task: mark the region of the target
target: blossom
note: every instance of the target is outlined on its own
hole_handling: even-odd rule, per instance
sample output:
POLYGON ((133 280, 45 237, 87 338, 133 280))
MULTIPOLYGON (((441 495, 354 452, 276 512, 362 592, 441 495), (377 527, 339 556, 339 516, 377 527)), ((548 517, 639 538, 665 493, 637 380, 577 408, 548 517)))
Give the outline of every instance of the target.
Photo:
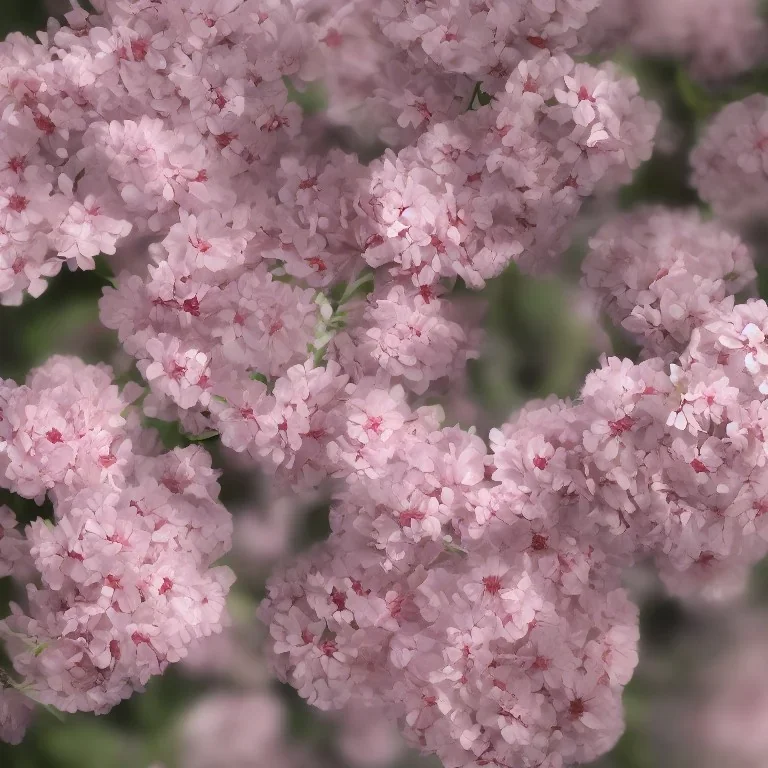
POLYGON ((570 0, 557 5, 535 1, 518 3, 514 8, 476 6, 470 2, 428 4, 421 2, 401 9, 396 3, 384 3, 375 17, 387 37, 417 55, 417 47, 444 69, 482 76, 496 69, 512 69, 523 58, 529 58, 531 53, 544 47, 557 51, 577 47, 577 31, 586 24, 589 12, 599 5, 595 0, 570 0))
MULTIPOLYGON (((3 382, 0 415, 2 484, 14 492, 41 501, 48 492, 54 504, 54 521, 35 520, 21 536, 15 529, 15 518, 7 507, 0 511, 0 573, 14 573, 24 559, 31 567, 25 605, 12 604, 11 614, 0 625, 0 632, 23 688, 34 700, 66 711, 106 712, 172 663, 181 659, 192 642, 222 629, 225 598, 234 577, 228 569, 212 563, 231 548, 232 518, 217 501, 219 488, 209 456, 197 445, 152 458, 133 452, 152 441, 145 440, 131 412, 135 393, 129 385, 120 393, 107 366, 90 366, 74 358, 56 356, 30 374, 25 385, 3 382)), ((0 709, 3 738, 19 739, 30 704, 20 705, 15 691, 1 690, 0 709)))
POLYGON ((34 702, 21 693, 4 685, 0 689, 0 740, 12 744, 20 743, 32 717, 34 702))
POLYGON ((421 294, 408 290, 401 286, 394 286, 379 298, 374 295, 366 319, 369 325, 365 332, 367 339, 361 343, 361 353, 368 353, 380 367, 394 377, 402 377, 417 393, 423 393, 431 382, 449 374, 469 358, 476 356, 476 352, 465 348, 469 345, 464 332, 459 324, 445 317, 440 299, 425 302, 421 294))
POLYGON ((514 68, 505 87, 484 110, 470 112, 449 123, 433 125, 419 140, 396 155, 388 153, 373 166, 370 183, 360 202, 370 221, 364 257, 373 268, 393 262, 396 275, 427 274, 462 277, 471 287, 481 287, 513 260, 532 272, 547 269, 566 247, 568 221, 578 212, 580 196, 589 194, 599 184, 604 187, 627 181, 629 173, 648 157, 659 116, 657 108, 639 98, 637 85, 631 80, 618 78, 614 69, 576 65, 565 55, 557 56, 544 52, 514 68))
POLYGON ((740 222, 754 218, 763 210, 768 187, 765 153, 768 144, 765 140, 768 129, 768 96, 754 94, 743 100, 730 103, 712 118, 691 154, 691 163, 693 170, 693 184, 702 199, 710 205, 718 216, 726 220, 740 222))
POLYGON ((268 761, 270 765, 283 766, 300 765, 297 757, 284 741, 287 715, 279 699, 268 692, 255 691, 247 694, 217 694, 206 697, 189 709, 184 718, 181 736, 181 743, 184 765, 190 768, 215 768, 219 766, 243 765, 254 759, 254 750, 258 750, 262 760, 268 761))
POLYGON ((205 405, 209 402, 208 383, 209 360, 205 352, 189 346, 179 339, 167 334, 161 334, 156 338, 148 340, 146 349, 150 360, 140 365, 143 375, 163 394, 167 395, 182 408, 189 408, 199 403, 205 405))
MULTIPOLYGON (((458 281, 478 290, 514 262, 527 272, 549 271, 567 248, 573 221, 587 195, 621 186, 650 154, 660 114, 616 68, 573 62, 595 0, 348 4, 197 0, 193 3, 101 0, 94 15, 78 8, 34 42, 16 35, 0 47, 0 289, 6 302, 40 291, 62 263, 90 269, 98 252, 127 260, 100 309, 147 384, 140 412, 213 436, 296 491, 327 491, 331 505, 329 538, 271 575, 259 614, 268 627, 274 673, 318 709, 369 708, 401 725, 407 740, 451 766, 557 766, 593 759, 613 746, 622 729, 620 695, 637 662, 638 615, 621 586, 621 571, 641 557, 654 557, 669 587, 680 593, 728 588, 766 551, 762 485, 766 308, 760 301, 737 306, 731 295, 754 276, 740 241, 689 216, 681 245, 641 222, 630 228, 626 273, 601 268, 614 252, 593 258, 587 270, 614 310, 667 356, 640 362, 604 357, 575 401, 535 402, 485 439, 449 424, 428 399, 432 385, 457 379, 477 352, 480 331, 449 292, 458 281), (337 134, 362 153, 329 150, 325 117, 303 119, 294 92, 321 78, 329 83, 329 122, 391 143, 381 156, 344 129, 337 134), (372 62, 350 67, 370 47, 372 62)), ((218 474, 205 450, 193 445, 158 455, 141 428, 136 387, 118 389, 107 368, 55 357, 21 384, 0 382, 0 485, 39 501, 50 495, 55 519, 31 523, 19 546, 13 518, 0 518, 8 570, 27 552, 39 577, 0 628, 15 670, 37 701, 67 711, 107 712, 223 626, 232 573, 215 562, 231 548, 232 520, 218 501, 218 474)), ((268 696, 210 700, 189 721, 190 760, 238 761, 249 748, 228 735, 233 713, 259 720, 278 764, 287 751, 279 736, 282 714, 268 696), (196 746, 194 738, 228 742, 229 752, 196 746)), ((659 229, 679 229, 675 216, 658 214, 659 229)))
POLYGON ((0 509, 0 578, 12 575, 23 557, 28 554, 28 546, 17 526, 16 516, 10 508, 3 505, 0 509))
POLYGON ((199 4, 185 8, 173 2, 156 9, 145 3, 128 7, 110 1, 91 16, 78 8, 66 15, 68 26, 53 24, 39 43, 14 34, 0 48, 3 155, 0 159, 0 291, 4 303, 18 303, 22 290, 38 296, 63 261, 82 269, 93 269, 97 253, 114 254, 139 234, 162 233, 173 254, 178 251, 177 237, 190 238, 199 265, 218 270, 230 259, 243 261, 243 250, 252 233, 243 227, 244 216, 231 180, 253 165, 265 164, 284 142, 296 135, 302 121, 299 107, 289 103, 283 76, 295 74, 301 59, 314 59, 309 22, 299 21, 298 9, 271 4, 270 25, 250 24, 253 3, 199 4), (237 48, 230 48, 223 42, 228 34, 240 36, 237 48), (288 41, 293 27, 297 30, 293 47, 288 41), (283 51, 274 49, 279 38, 283 51))
POLYGON ((765 52, 765 23, 760 16, 758 4, 753 0, 734 0, 726 4, 710 1, 673 0, 669 3, 658 0, 604 0, 590 16, 581 34, 582 43, 600 50, 611 50, 622 44, 627 44, 642 55, 672 57, 683 60, 698 79, 715 81, 722 80, 750 69, 758 63, 765 52))
POLYGON ((220 630, 225 595, 232 579, 227 569, 206 569, 211 557, 198 548, 225 550, 230 542, 212 543, 207 532, 197 539, 195 507, 151 485, 151 480, 122 492, 88 488, 57 509, 57 521, 53 529, 38 521, 30 530, 31 554, 44 582, 41 590, 29 587, 29 616, 17 606, 1 628, 16 667, 40 701, 66 711, 106 711, 172 662, 184 656, 190 640, 220 630), (44 648, 32 654, 22 639, 35 638, 32 648, 42 643, 44 648))
POLYGON ((4 447, 0 460, 3 473, 0 484, 12 491, 29 498, 41 498, 49 489, 64 496, 89 485, 101 482, 118 484, 126 468, 117 460, 128 438, 124 429, 126 422, 122 414, 130 402, 131 397, 120 393, 112 381, 111 370, 106 366, 87 366, 78 359, 54 356, 44 365, 32 372, 24 386, 17 386, 12 382, 4 382, 0 390, 0 406, 2 413, 0 432, 4 447))
POLYGON ((649 354, 663 355, 681 350, 687 345, 694 329, 705 324, 708 318, 719 311, 723 301, 747 287, 755 274, 748 249, 737 236, 713 222, 705 222, 695 211, 673 212, 657 207, 638 210, 611 220, 590 240, 590 251, 582 266, 585 285, 595 291, 613 321, 640 336, 649 354))

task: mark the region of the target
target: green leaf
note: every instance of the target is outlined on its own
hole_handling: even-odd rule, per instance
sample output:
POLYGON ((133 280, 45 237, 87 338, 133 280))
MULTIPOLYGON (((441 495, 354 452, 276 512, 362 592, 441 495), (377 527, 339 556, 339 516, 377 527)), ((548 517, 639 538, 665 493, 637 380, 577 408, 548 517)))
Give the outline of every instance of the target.
POLYGON ((443 541, 443 547, 445 551, 451 554, 457 554, 464 557, 468 555, 468 551, 459 546, 450 542, 443 541))
POLYGON ((178 422, 169 422, 151 417, 145 417, 144 422, 145 426, 155 429, 159 434, 162 443, 166 450, 173 450, 174 448, 187 446, 190 442, 189 438, 179 427, 178 422))
POLYGON ((341 297, 338 302, 338 307, 342 306, 358 293, 363 292, 367 293, 369 289, 373 287, 374 275, 372 271, 366 271, 363 275, 356 280, 347 284, 341 297))
POLYGON ((475 85, 471 96, 470 103, 466 111, 471 111, 475 109, 475 101, 477 100, 480 106, 486 106, 492 101, 493 97, 482 90, 481 83, 478 81, 475 85))
POLYGON ((201 442, 215 438, 219 436, 219 432, 216 430, 210 429, 196 435, 194 435, 187 433, 181 433, 185 438, 191 442, 201 442))
POLYGON ((59 353, 80 343, 85 329, 91 326, 99 328, 99 312, 97 303, 85 298, 78 298, 62 305, 45 309, 41 307, 39 312, 34 313, 26 324, 18 326, 25 348, 35 350, 35 364, 39 364, 52 354, 59 353))
POLYGON ((43 709, 54 717, 58 722, 62 723, 66 722, 66 719, 64 713, 49 705, 38 702, 38 703, 43 709))
POLYGON ((128 734, 124 734, 106 721, 84 716, 76 719, 76 724, 57 725, 48 724, 44 732, 44 738, 40 740, 40 745, 45 752, 48 760, 45 764, 59 768, 121 768, 136 765, 136 742, 132 744, 128 734))
POLYGON ((114 272, 111 266, 103 254, 99 254, 95 259, 95 273, 116 288, 116 284, 114 272))
POLYGON ((681 66, 676 69, 675 81, 680 95, 683 102, 698 119, 707 119, 723 105, 708 90, 693 80, 684 68, 681 66))
POLYGON ((282 78, 288 92, 288 100, 298 104, 302 109, 305 115, 312 115, 324 111, 327 107, 328 101, 328 97, 325 89, 321 83, 317 81, 308 84, 306 90, 301 91, 296 88, 291 79, 287 77, 282 78))

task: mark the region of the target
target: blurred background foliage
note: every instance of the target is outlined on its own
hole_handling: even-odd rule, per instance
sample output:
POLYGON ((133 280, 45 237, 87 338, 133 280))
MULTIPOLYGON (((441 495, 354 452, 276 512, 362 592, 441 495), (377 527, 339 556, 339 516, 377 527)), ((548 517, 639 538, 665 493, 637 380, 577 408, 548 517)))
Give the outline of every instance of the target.
MULTIPOLYGON (((662 145, 615 201, 591 201, 584 209, 581 228, 566 259, 566 268, 560 276, 536 280, 511 269, 487 287, 481 298, 487 300, 485 354, 470 367, 470 394, 482 406, 470 414, 481 434, 526 401, 550 395, 577 396, 581 381, 603 352, 633 356, 632 343, 582 305, 578 289, 578 267, 588 236, 612 211, 650 202, 678 206, 701 205, 688 183, 688 151, 704 121, 724 103, 755 91, 768 92, 768 71, 755 73, 722 92, 710 91, 691 81, 676 63, 620 57, 619 65, 635 73, 645 94, 660 102, 666 115, 662 145)), ((178 726, 187 706, 216 685, 186 674, 176 666, 149 684, 147 692, 119 705, 108 716, 66 715, 61 720, 42 710, 22 745, 13 747, 0 743, 1 768, 145 768, 158 761, 171 768, 178 764, 178 726)), ((642 650, 640 668, 625 693, 627 731, 615 750, 597 764, 602 768, 652 768, 682 764, 669 756, 657 734, 659 717, 655 704, 663 693, 677 691, 690 678, 691 657, 687 650, 692 641, 699 646, 709 638, 717 645, 716 617, 663 596, 655 583, 643 572, 630 576, 629 584, 641 601, 642 650)), ((20 307, 0 307, 0 377, 23 379, 27 371, 54 353, 78 354, 89 362, 117 361, 118 374, 130 375, 127 363, 121 372, 115 336, 99 325, 97 300, 108 279, 101 271, 60 274, 41 298, 27 301, 20 307)), ((306 745, 314 766, 346 768, 334 745, 333 728, 326 719, 304 704, 290 688, 277 689, 288 705, 291 738, 306 745)), ((42 0, 0 0, 0 38, 13 31, 29 33, 45 28, 47 14, 42 0)), ((228 466, 222 480, 224 504, 239 505, 253 485, 240 471, 228 466)), ((303 547, 327 534, 326 510, 321 505, 311 512, 296 535, 296 547, 303 547)), ((760 295, 768 297, 766 234, 756 231, 749 237, 757 255, 760 295)), ((234 594, 241 611, 252 616, 262 585, 257 582, 239 586, 234 594)), ((6 494, 0 503, 9 503, 25 523, 47 510, 6 494)), ((767 602, 768 567, 762 566, 755 573, 751 600, 756 604, 767 602)), ((164 441, 169 448, 188 441, 172 424, 161 428, 164 441)), ((411 755, 392 768, 426 768, 437 763, 411 755)), ((10 580, 0 578, 0 612, 12 597, 10 580)), ((219 467, 225 461, 214 440, 208 444, 219 467)), ((263 766, 255 751, 253 768, 263 766)), ((471 306, 474 297, 459 296, 471 306)))

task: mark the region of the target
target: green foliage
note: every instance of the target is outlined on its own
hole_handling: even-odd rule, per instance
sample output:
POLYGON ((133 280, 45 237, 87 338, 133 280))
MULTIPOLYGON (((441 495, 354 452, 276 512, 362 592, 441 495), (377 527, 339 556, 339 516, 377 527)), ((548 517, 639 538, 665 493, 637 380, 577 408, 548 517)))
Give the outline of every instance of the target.
POLYGON ((471 365, 471 374, 478 400, 500 421, 528 399, 544 397, 552 393, 562 396, 575 395, 582 377, 595 365, 597 356, 588 326, 573 321, 573 308, 567 283, 559 278, 537 279, 524 275, 512 267, 485 288, 490 310, 485 324, 488 332, 487 353, 471 365))
POLYGON ((720 101, 714 98, 708 90, 692 79, 683 66, 678 66, 675 78, 678 91, 683 102, 698 119, 707 119, 720 109, 722 105, 720 101))
POLYGON ((12 32, 22 32, 29 35, 34 35, 37 30, 44 28, 48 15, 41 0, 4 0, 0 9, 0 37, 4 38, 12 32))
POLYGON ((493 97, 489 94, 483 91, 480 82, 477 82, 473 90, 467 111, 471 111, 478 108, 478 106, 487 106, 492 101, 493 97))
POLYGON ((283 80, 288 91, 288 100, 297 103, 302 109, 306 116, 310 116, 323 111, 327 108, 328 97, 321 82, 313 82, 308 84, 305 90, 302 91, 296 88, 290 78, 284 76, 283 80))

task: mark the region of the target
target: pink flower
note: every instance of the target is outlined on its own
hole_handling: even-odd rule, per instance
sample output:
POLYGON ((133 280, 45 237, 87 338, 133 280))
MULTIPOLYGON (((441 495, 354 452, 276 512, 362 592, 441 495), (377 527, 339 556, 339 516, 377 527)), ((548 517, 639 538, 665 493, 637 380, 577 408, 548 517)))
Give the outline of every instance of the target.
POLYGON ((698 143, 691 153, 691 163, 693 167, 693 183, 702 199, 711 205, 717 215, 724 219, 739 222, 749 220, 760 214, 768 191, 768 179, 766 175, 766 151, 768 147, 768 97, 761 94, 754 94, 743 100, 730 103, 711 120, 698 143))
POLYGON ((3 505, 0 509, 0 577, 13 575, 15 569, 19 567, 21 561, 28 553, 28 545, 21 533, 17 529, 17 523, 15 515, 9 507, 3 505))
POLYGON ((31 720, 34 702, 23 694, 13 689, 3 686, 0 690, 0 740, 13 745, 20 743, 31 720))
POLYGON ((590 242, 590 252, 583 265, 584 283, 596 292, 613 320, 641 337, 649 353, 662 355, 682 351, 689 341, 694 328, 704 324, 726 298, 735 295, 754 279, 755 273, 747 247, 734 235, 713 222, 704 222, 696 212, 673 212, 660 208, 647 208, 619 218, 606 224, 590 242))
POLYGON ((140 369, 149 382, 183 408, 190 408, 199 403, 206 405, 210 400, 210 395, 208 383, 210 362, 208 357, 203 351, 187 346, 179 339, 167 334, 161 334, 154 338, 149 339, 145 345, 150 360, 140 362, 140 369))

